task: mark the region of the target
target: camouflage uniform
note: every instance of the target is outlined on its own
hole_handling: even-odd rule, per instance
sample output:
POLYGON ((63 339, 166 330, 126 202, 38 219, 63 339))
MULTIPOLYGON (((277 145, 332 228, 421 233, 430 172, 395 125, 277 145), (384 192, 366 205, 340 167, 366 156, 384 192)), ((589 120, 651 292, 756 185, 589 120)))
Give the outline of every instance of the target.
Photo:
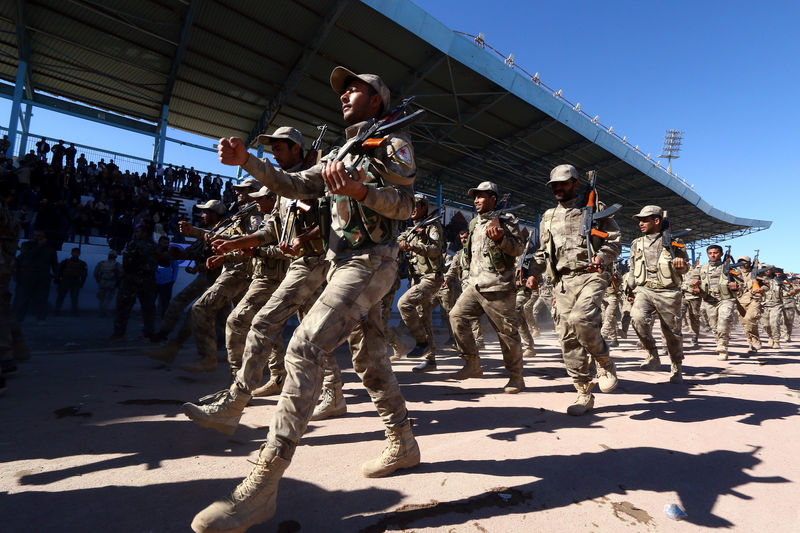
POLYGON ((606 339, 611 341, 611 345, 616 346, 618 345, 617 331, 618 319, 620 315, 620 299, 623 297, 621 293, 621 281, 618 273, 615 268, 614 272, 612 273, 611 280, 605 292, 602 303, 603 307, 603 319, 601 331, 601 335, 606 339))
MULTIPOLYGON (((579 234, 584 211, 578 205, 577 198, 562 202, 545 212, 540 223, 541 246, 534 257, 537 271, 547 270, 547 276, 554 285, 556 329, 560 337, 564 363, 579 395, 575 405, 581 404, 584 408, 567 412, 571 414, 582 414, 593 406, 594 400, 591 391, 593 384, 590 372, 590 362, 592 358, 596 361, 602 391, 609 392, 616 387, 615 366, 609 355, 609 347, 600 333, 602 321, 602 299, 610 280, 610 273, 607 269, 600 272, 587 272, 591 259, 588 255, 586 239, 579 234), (603 385, 607 378, 608 386, 603 385)), ((610 269, 621 250, 619 229, 612 216, 597 221, 598 229, 608 233, 608 237, 599 242, 592 237, 594 253, 601 258, 603 265, 610 269)), ((551 172, 551 181, 561 181, 552 177, 562 171, 560 165, 551 172)), ((571 173, 578 175, 573 167, 571 173)), ((605 208, 600 204, 598 210, 605 208)))
POLYGON ((432 323, 432 316, 435 294, 441 287, 443 279, 443 262, 442 253, 444 246, 444 232, 440 223, 436 221, 423 228, 419 228, 412 236, 410 228, 401 234, 397 240, 406 242, 409 248, 405 253, 408 259, 410 280, 410 287, 398 300, 398 310, 418 348, 427 345, 426 358, 429 364, 435 364, 436 348, 432 323))
POLYGON ((96 295, 99 302, 100 313, 105 314, 113 301, 122 278, 122 266, 114 259, 108 259, 98 263, 93 271, 93 275, 98 287, 96 295))
POLYGON ((727 358, 727 350, 732 324, 737 302, 729 288, 727 278, 723 272, 723 265, 720 260, 702 265, 697 271, 697 279, 700 279, 701 310, 706 316, 710 326, 716 337, 718 357, 723 360, 727 358))
MULTIPOLYGON (((450 286, 457 280, 460 281, 460 287, 456 286, 456 290, 460 289, 460 293, 463 293, 467 286, 469 277, 469 265, 464 256, 464 249, 462 248, 456 252, 451 264, 446 273, 442 282, 450 286)), ((484 341, 480 316, 471 319, 470 326, 478 348, 484 347, 484 341)), ((448 320, 450 320, 450 327, 452 332, 452 322, 450 315, 455 304, 448 310, 448 320)), ((459 294, 455 299, 456 304, 461 295, 459 294)))
MULTIPOLYGON (((477 370, 476 376, 481 375, 478 350, 472 328, 474 323, 485 313, 498 335, 505 366, 512 380, 521 384, 512 392, 518 392, 525 385, 522 381, 522 349, 515 306, 516 295, 515 276, 516 257, 523 253, 525 246, 516 217, 512 214, 502 214, 499 220, 504 233, 500 241, 494 241, 486 235, 487 228, 493 221, 492 212, 476 215, 470 223, 469 234, 462 258, 469 269, 464 290, 450 313, 451 326, 454 333, 459 352, 466 362, 465 367, 455 378, 466 377, 471 368, 477 370)), ((478 190, 485 186, 481 184, 478 190)))
POLYGON ((740 275, 742 281, 739 285, 739 289, 735 293, 735 297, 738 302, 737 309, 748 343, 750 352, 755 352, 761 348, 761 342, 759 336, 758 326, 762 313, 762 297, 761 293, 753 293, 754 283, 759 283, 759 281, 753 279, 753 269, 747 270, 741 268, 740 275))
POLYGON ((683 297, 682 306, 682 315, 685 325, 692 331, 692 341, 694 346, 698 346, 698 340, 700 325, 700 307, 701 301, 700 296, 693 292, 692 279, 699 277, 699 273, 696 269, 692 269, 683 276, 681 287, 683 297))
POLYGON ((784 285, 785 292, 784 295, 784 327, 782 331, 786 334, 781 336, 784 341, 790 342, 791 338, 796 309, 795 293, 791 292, 797 290, 788 280, 784 285))
MULTIPOLYGON (((403 132, 391 135, 367 160, 367 195, 361 203, 347 197, 331 195, 332 224, 328 236, 328 259, 331 263, 327 286, 294 333, 285 355, 286 377, 281 396, 273 416, 266 445, 274 450, 277 456, 290 460, 311 416, 321 389, 325 367, 324 359, 347 339, 350 345, 354 368, 371 397, 386 427, 391 429, 409 424, 404 400, 386 354, 384 333, 381 318, 381 300, 396 279, 398 250, 392 230, 397 225, 390 220, 406 220, 413 206, 413 181, 416 171, 409 137, 403 132), (354 229, 360 219, 364 225, 354 229)), ((325 161, 307 170, 290 174, 273 167, 268 163, 251 156, 242 167, 272 191, 289 198, 314 198, 324 194, 324 183, 321 176, 325 161)), ((348 143, 365 127, 365 122, 346 128, 348 143)), ((246 361, 237 378, 237 383, 248 374, 246 361)), ((344 164, 353 164, 357 158, 349 153, 344 159, 344 164)), ((316 276, 324 272, 323 268, 308 269, 316 276)), ((313 290, 299 296, 301 301, 310 297, 313 290)), ((256 325, 255 321, 248 338, 248 347, 256 325)), ((304 287, 311 288, 311 280, 307 278, 304 287)), ((278 301, 279 289, 271 301, 278 301)), ((319 262, 317 258, 309 258, 310 263, 319 262)))
POLYGON ((770 340, 771 347, 776 348, 780 348, 780 332, 781 324, 784 320, 783 311, 783 294, 782 285, 774 276, 766 279, 762 287, 766 290, 763 294, 763 309, 762 322, 766 333, 770 340))
MULTIPOLYGON (((533 336, 533 326, 535 323, 532 313, 534 298, 538 300, 538 285, 536 291, 529 289, 525 284, 528 278, 533 274, 530 267, 530 262, 526 262, 520 267, 515 306, 517 314, 520 335, 523 347, 523 357, 531 357, 535 355, 535 344, 533 336)), ((541 281, 541 276, 535 276, 537 283, 541 281)))
MULTIPOLYGON (((672 366, 672 376, 669 381, 680 382, 683 357, 680 307, 682 299, 680 288, 681 276, 687 269, 676 270, 672 262, 672 254, 662 245, 662 234, 658 232, 644 235, 634 240, 631 245, 629 282, 636 297, 631 310, 631 317, 635 331, 648 354, 647 360, 641 367, 646 370, 657 370, 660 363, 655 341, 652 335, 651 325, 654 314, 658 316, 672 366)), ((675 257, 680 257, 688 263, 688 257, 682 248, 673 247, 675 257)), ((655 214, 647 211, 647 206, 640 212, 643 216, 655 214)))
POLYGON ((131 311, 138 297, 141 306, 144 324, 143 329, 143 335, 148 338, 154 334, 155 306, 155 272, 157 267, 155 243, 149 235, 146 239, 130 241, 124 250, 122 264, 123 274, 117 298, 113 337, 120 338, 124 336, 131 311))
MULTIPOLYGON (((449 318, 449 314, 456 300, 458 292, 458 286, 455 279, 451 279, 435 293, 435 301, 438 301, 440 306, 442 321, 445 324, 449 334, 448 342, 454 342, 454 338, 450 327, 449 318)), ((447 273, 452 263, 453 257, 446 253, 443 253, 443 272, 447 273)))

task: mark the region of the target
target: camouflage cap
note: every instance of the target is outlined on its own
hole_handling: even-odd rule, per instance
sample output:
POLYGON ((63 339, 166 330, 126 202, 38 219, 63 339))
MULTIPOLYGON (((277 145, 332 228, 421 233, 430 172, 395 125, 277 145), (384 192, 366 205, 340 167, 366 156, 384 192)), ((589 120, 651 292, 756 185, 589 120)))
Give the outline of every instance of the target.
POLYGON ((265 186, 263 186, 257 191, 249 194, 249 198, 254 200, 260 198, 273 196, 272 197, 276 196, 276 194, 265 186))
POLYGON ((645 205, 640 211, 640 212, 633 216, 634 219, 645 218, 651 216, 663 217, 663 211, 660 206, 654 205, 645 205))
POLYGON ((208 210, 216 213, 221 216, 224 215, 226 210, 224 205, 218 200, 210 200, 201 204, 197 204, 196 207, 201 210, 208 210))
POLYGON ((291 141, 300 146, 301 150, 305 150, 305 141, 301 132, 293 127, 279 127, 270 135, 263 134, 258 136, 258 142, 263 145, 267 145, 276 140, 286 140, 291 141))
POLYGON ((427 196, 421 193, 416 193, 415 192, 414 197, 415 202, 419 202, 427 204, 429 204, 429 200, 427 196))
POLYGON ((476 188, 472 188, 468 190, 468 195, 474 198, 477 192, 492 192, 495 196, 499 196, 499 190, 498 186, 494 183, 489 181, 484 181, 479 184, 476 188))
POLYGON ((737 258, 737 262, 741 261, 745 261, 749 263, 752 263, 752 260, 750 256, 746 255, 742 255, 737 258))
POLYGON ((257 190, 262 186, 255 178, 249 177, 242 181, 241 183, 233 185, 234 188, 245 189, 249 188, 257 190))
POLYGON ((558 166, 557 166, 551 171, 549 180, 547 185, 557 182, 564 182, 570 179, 579 180, 579 174, 577 170, 574 166, 567 164, 563 164, 558 166))
POLYGON ((387 113, 390 103, 390 92, 388 87, 379 75, 371 74, 356 74, 343 66, 336 66, 331 74, 330 83, 332 88, 340 95, 344 93, 347 88, 347 82, 352 78, 358 79, 366 83, 372 87, 382 99, 382 104, 381 114, 387 113))

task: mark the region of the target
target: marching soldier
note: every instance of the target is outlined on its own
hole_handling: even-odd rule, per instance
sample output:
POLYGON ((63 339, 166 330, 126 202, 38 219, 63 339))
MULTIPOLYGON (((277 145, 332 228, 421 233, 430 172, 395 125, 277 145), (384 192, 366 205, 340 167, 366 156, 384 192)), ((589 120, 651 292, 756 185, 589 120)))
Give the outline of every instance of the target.
POLYGON ((557 207, 546 210, 540 225, 541 245, 534 258, 537 271, 547 270, 547 277, 553 281, 557 313, 556 326, 561 341, 564 363, 578 393, 576 401, 568 407, 567 414, 579 416, 592 409, 595 400, 591 392, 594 385, 590 372, 590 359, 594 359, 597 365, 598 386, 602 392, 612 392, 618 384, 615 366, 609 355, 609 347, 600 334, 602 318, 601 301, 610 279, 610 270, 621 250, 619 229, 612 216, 597 220, 598 230, 608 235, 602 240, 591 236, 579 237, 583 213, 578 196, 578 171, 571 165, 564 164, 556 167, 551 171, 548 183, 558 203, 557 207), (593 256, 589 257, 586 238, 591 239, 593 256))
POLYGON ((123 259, 122 263, 123 273, 117 300, 113 334, 110 340, 116 341, 123 340, 132 308, 138 298, 141 306, 144 324, 143 335, 148 338, 154 334, 155 308, 155 273, 157 265, 156 252, 156 245, 152 238, 152 229, 140 223, 134 230, 133 238, 127 245, 123 253, 123 259))
POLYGON ((762 319, 765 331, 770 340, 770 348, 777 349, 781 349, 780 340, 780 332, 781 324, 784 320, 783 311, 784 303, 782 283, 776 277, 775 273, 776 269, 773 265, 765 264, 760 270, 764 272, 763 297, 763 312, 762 319))
POLYGON ((758 326, 762 312, 762 295, 764 291, 759 280, 756 276, 749 256, 744 255, 737 258, 737 262, 744 262, 743 266, 738 269, 742 282, 736 283, 735 296, 738 302, 737 309, 748 343, 748 354, 756 354, 761 347, 761 342, 759 337, 758 326))
MULTIPOLYGON (((338 159, 335 151, 309 170, 288 173, 250 155, 241 139, 221 139, 219 145, 220 160, 226 164, 239 165, 278 195, 293 198, 313 198, 325 195, 332 205, 330 230, 321 227, 321 235, 327 238, 331 268, 327 286, 295 332, 287 350, 285 361, 287 373, 282 393, 275 410, 267 440, 262 446, 253 470, 227 499, 216 502, 198 514, 191 524, 196 532, 243 531, 252 525, 268 521, 274 515, 278 483, 289 463, 310 418, 322 385, 324 356, 349 339, 355 368, 385 424, 388 444, 380 457, 362 464, 362 474, 367 477, 385 476, 398 469, 416 466, 420 460, 419 448, 413 436, 404 400, 386 354, 380 301, 395 280, 398 248, 396 238, 399 222, 409 217, 414 206, 413 187, 416 169, 412 146, 406 133, 398 132, 388 135, 379 145, 369 148, 363 161, 350 152, 338 159), (356 166, 351 172, 345 165, 356 166)), ((369 124, 368 120, 382 116, 387 112, 390 100, 389 90, 380 77, 372 74, 357 74, 338 66, 332 72, 331 85, 340 96, 345 123, 348 149, 369 124)), ((251 395, 234 384, 220 409, 243 409, 251 395)))
POLYGON ((734 283, 729 283, 723 271, 722 254, 722 247, 715 244, 707 247, 707 254, 709 262, 699 267, 697 277, 693 280, 696 292, 701 298, 701 311, 706 315, 711 329, 715 333, 717 358, 724 361, 728 359, 728 345, 733 318, 736 308, 736 300, 733 293, 738 286, 734 283))
POLYGON ((682 274, 688 272, 688 257, 683 247, 673 246, 673 242, 663 242, 663 236, 661 232, 663 213, 659 206, 649 205, 644 207, 633 218, 637 220, 640 230, 644 235, 634 240, 631 245, 630 260, 630 269, 631 275, 628 280, 635 295, 631 316, 634 328, 641 342, 648 354, 647 360, 639 367, 644 370, 658 370, 660 366, 660 359, 652 333, 650 316, 654 314, 658 316, 671 362, 670 383, 682 383, 682 362, 683 358, 680 308, 682 299, 680 287, 682 274))
MULTIPOLYGON (((442 288, 450 287, 457 279, 460 285, 456 285, 458 292, 458 296, 454 298, 454 303, 448 311, 448 320, 453 307, 469 283, 469 265, 464 256, 465 248, 469 234, 469 230, 461 230, 459 233, 459 239, 463 247, 457 251, 443 279, 442 288)), ((476 343, 478 350, 485 347, 481 322, 481 315, 471 320, 471 327, 476 343)), ((453 326, 450 326, 451 331, 453 326)))
POLYGON ((683 277, 681 285, 681 289, 683 297, 682 308, 682 316, 684 321, 691 332, 692 349, 699 347, 700 311, 701 301, 699 295, 694 292, 693 288, 692 279, 699 277, 699 270, 696 268, 691 268, 683 277))
POLYGON ((98 287, 97 296, 99 303, 100 316, 105 316, 111 303, 113 302, 122 277, 122 267, 116 260, 117 255, 116 251, 112 250, 108 253, 107 260, 98 262, 93 272, 93 275, 98 287))
POLYGON ((432 314, 435 294, 441 287, 443 279, 443 263, 442 252, 444 248, 444 231, 437 218, 425 225, 428 215, 429 203, 427 197, 421 194, 415 194, 415 208, 412 214, 412 221, 414 225, 399 236, 398 241, 400 250, 405 253, 409 263, 410 287, 398 301, 398 308, 401 316, 416 344, 407 357, 419 357, 425 355, 427 359, 413 368, 413 372, 422 372, 436 369, 435 355, 436 351, 432 322, 432 314))
POLYGON ((505 393, 517 393, 524 389, 524 380, 522 374, 522 349, 515 306, 516 291, 515 278, 516 257, 522 254, 525 246, 516 217, 511 213, 502 214, 495 211, 498 198, 498 188, 496 184, 486 181, 467 191, 472 198, 478 215, 471 221, 463 256, 469 270, 466 287, 450 313, 451 324, 464 365, 452 378, 458 380, 479 377, 483 374, 479 359, 478 349, 472 329, 475 320, 485 313, 498 335, 505 365, 510 377, 504 388, 505 393))

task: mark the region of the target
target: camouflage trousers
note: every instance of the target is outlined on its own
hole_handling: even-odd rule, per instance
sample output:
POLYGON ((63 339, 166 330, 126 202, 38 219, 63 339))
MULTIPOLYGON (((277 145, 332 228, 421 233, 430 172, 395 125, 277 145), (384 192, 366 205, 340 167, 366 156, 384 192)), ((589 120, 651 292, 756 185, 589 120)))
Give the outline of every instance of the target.
POLYGON ((682 295, 679 289, 653 289, 640 286, 635 289, 635 299, 631 311, 631 318, 634 329, 646 351, 652 355, 657 355, 656 343, 652 333, 653 314, 658 317, 663 335, 671 362, 681 364, 683 357, 681 322, 681 309, 682 295))
POLYGON ((701 312, 707 317, 711 331, 714 332, 718 346, 728 346, 729 339, 737 304, 736 299, 712 300, 704 300, 701 301, 701 312))
POLYGON ((429 343, 429 361, 434 358, 436 350, 432 324, 432 313, 435 306, 434 299, 436 293, 441 287, 443 277, 441 273, 430 273, 412 281, 410 287, 398 300, 398 309, 402 319, 417 344, 429 343))
MULTIPOLYGON (((225 336, 228 360, 234 374, 242 367, 242 362, 247 336, 253 320, 256 315, 270 299, 280 284, 282 280, 262 278, 254 278, 241 299, 228 316, 226 321, 225 336)), ((284 348, 282 336, 278 335, 278 340, 272 347, 271 358, 282 357, 284 348), (274 354, 278 352, 280 356, 274 354)))
MULTIPOLYGON (((241 368, 236 375, 236 382, 240 389, 250 392, 260 385, 267 365, 272 377, 285 375, 284 350, 282 333, 288 320, 296 313, 302 321, 321 293, 330 264, 321 257, 301 257, 291 262, 284 278, 268 300, 253 317, 247 332, 241 360, 241 368)), ((333 359, 336 370, 331 370, 332 374, 338 375, 338 366, 331 354, 326 354, 322 357, 329 361, 333 359)))
MULTIPOLYGON (((480 348, 484 346, 483 325, 483 314, 471 318, 471 328, 477 347, 480 348)), ((468 284, 465 280, 461 285, 461 292, 456 299, 456 304, 461 297, 468 286, 468 284)), ((452 332, 452 319, 450 319, 450 328, 452 332)), ((455 333, 452 334, 455 340, 455 333)), ((450 313, 452 313, 452 309, 451 307, 450 313)), ((455 307, 454 303, 453 307, 455 307)))
POLYGON ((473 331, 474 323, 485 313, 498 335, 505 366, 511 375, 522 375, 522 350, 520 334, 518 330, 519 325, 515 306, 516 296, 514 292, 491 292, 481 293, 473 286, 469 285, 462 293, 450 313, 451 326, 454 332, 456 343, 459 351, 465 357, 478 356, 478 349, 473 331))
POLYGON ((451 283, 440 289, 435 295, 435 299, 440 305, 442 321, 446 326, 448 330, 450 338, 453 338, 452 331, 449 320, 449 314, 456 300, 456 291, 454 283, 451 283))
POLYGON ((400 340, 395 332, 395 330, 388 325, 396 292, 401 286, 401 281, 398 276, 389 291, 385 294, 381 300, 381 317, 384 328, 384 332, 387 343, 398 353, 400 352, 400 340))
POLYGON ((761 342, 759 336, 758 326, 762 313, 762 305, 760 300, 751 298, 741 301, 739 306, 737 306, 737 311, 745 333, 750 348, 757 350, 761 348, 761 342))
POLYGON ((98 301, 99 305, 99 309, 102 314, 106 314, 108 310, 111 306, 114 301, 117 292, 117 288, 115 285, 110 287, 98 287, 96 294, 98 301))
POLYGON ((525 348, 530 348, 534 347, 534 342, 531 330, 531 325, 533 322, 533 318, 531 314, 531 306, 529 305, 531 300, 531 292, 528 288, 517 289, 515 300, 515 310, 517 314, 518 324, 518 330, 522 343, 525 348))
POLYGON ((239 272, 232 272, 226 269, 219 276, 216 280, 196 301, 191 308, 192 333, 194 334, 198 352, 200 359, 210 359, 216 357, 217 347, 215 320, 217 313, 226 306, 238 299, 248 288, 250 280, 239 272))
MULTIPOLYGON (((161 319, 159 328, 160 332, 168 335, 175 327, 178 322, 184 315, 186 309, 191 303, 202 295, 209 288, 210 284, 206 271, 200 271, 192 281, 177 294, 171 298, 170 302, 164 315, 161 319)), ((189 322, 189 327, 191 327, 191 322, 189 322)))
POLYGON ((537 289, 531 292, 531 296, 526 305, 529 308, 528 315, 530 317, 529 328, 533 336, 538 336, 540 332, 538 324, 538 316, 541 309, 547 307, 547 305, 537 289))
POLYGON ((620 323, 620 329, 623 333, 623 337, 627 337, 627 333, 631 322, 631 311, 633 302, 629 301, 627 297, 622 297, 621 300, 620 310, 621 314, 620 323))
POLYGON ((566 370, 576 384, 585 384, 591 382, 590 361, 593 357, 599 366, 605 366, 609 360, 609 347, 600 334, 602 319, 602 300, 608 284, 607 274, 595 273, 583 273, 564 277, 559 281, 554 293, 557 313, 556 330, 559 334, 566 370))
POLYGON ((120 337, 124 336, 133 306, 138 298, 141 307, 143 318, 143 334, 146 338, 154 334, 156 288, 154 276, 146 277, 131 277, 123 278, 117 297, 114 325, 114 337, 120 337))
POLYGON ((700 321, 700 298, 696 297, 688 297, 683 293, 682 308, 682 315, 685 325, 691 330, 693 337, 699 337, 700 321))
POLYGON ((780 342, 780 329, 785 320, 783 305, 781 304, 777 304, 773 305, 763 305, 762 324, 768 337, 775 342, 780 342))
POLYGON ((611 295, 605 295, 602 302, 603 308, 603 319, 601 331, 601 335, 605 338, 610 340, 617 341, 617 329, 618 319, 621 314, 620 311, 620 299, 618 294, 611 295))
POLYGON ((785 337, 788 341, 791 337, 796 310, 793 301, 789 301, 784 303, 784 313, 785 337))
POLYGON ((406 423, 408 416, 405 402, 387 356, 381 318, 381 299, 389 290, 396 277, 397 265, 395 257, 389 257, 364 254, 333 262, 328 277, 328 283, 320 296, 296 330, 288 346, 285 361, 287 373, 281 395, 273 415, 266 444, 276 448, 280 456, 289 460, 306 428, 320 394, 324 369, 323 359, 345 341, 349 341, 355 371, 361 379, 386 427, 394 427, 406 423))

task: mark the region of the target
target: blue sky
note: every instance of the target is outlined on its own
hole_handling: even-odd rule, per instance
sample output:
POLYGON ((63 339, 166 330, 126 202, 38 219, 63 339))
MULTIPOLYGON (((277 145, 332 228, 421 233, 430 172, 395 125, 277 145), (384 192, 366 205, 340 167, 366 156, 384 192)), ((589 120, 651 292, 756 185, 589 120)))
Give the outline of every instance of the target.
MULTIPOLYGON (((487 43, 505 54, 514 53, 516 63, 531 73, 539 71, 541 79, 590 114, 654 156, 660 153, 665 129, 685 130, 681 157, 673 162, 673 169, 711 205, 736 216, 774 221, 771 229, 731 241, 734 254, 751 254, 758 247, 762 260, 800 271, 800 238, 800 181, 800 113, 796 99, 800 82, 800 44, 795 27, 800 17, 800 2, 687 1, 663 2, 603 1, 544 2, 499 0, 489 3, 470 0, 419 0, 415 2, 452 29, 474 34, 484 33, 487 43)), ((153 155, 151 138, 56 115, 36 108, 30 130, 95 146, 108 147, 146 157, 153 155)), ((167 161, 230 175, 231 169, 217 164, 213 154, 167 144, 167 161)), ((206 145, 214 141, 170 130, 170 135, 206 145)), ((11 102, 0 98, 0 116, 8 117, 11 102)))

